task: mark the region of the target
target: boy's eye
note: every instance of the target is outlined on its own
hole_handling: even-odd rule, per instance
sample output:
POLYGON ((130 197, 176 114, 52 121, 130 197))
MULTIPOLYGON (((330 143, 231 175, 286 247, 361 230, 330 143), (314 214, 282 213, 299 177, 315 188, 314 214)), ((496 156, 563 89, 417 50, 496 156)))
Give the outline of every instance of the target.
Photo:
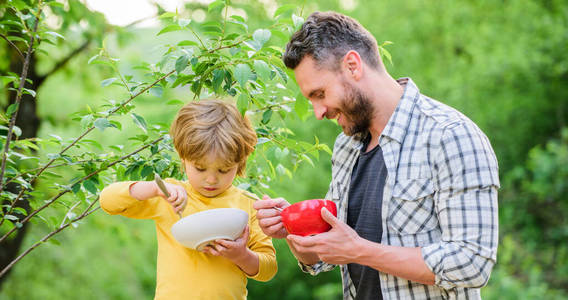
POLYGON ((219 169, 218 171, 223 174, 225 174, 229 172, 229 169, 219 169))
POLYGON ((195 167, 196 170, 200 172, 202 172, 206 170, 207 169, 203 168, 195 167))

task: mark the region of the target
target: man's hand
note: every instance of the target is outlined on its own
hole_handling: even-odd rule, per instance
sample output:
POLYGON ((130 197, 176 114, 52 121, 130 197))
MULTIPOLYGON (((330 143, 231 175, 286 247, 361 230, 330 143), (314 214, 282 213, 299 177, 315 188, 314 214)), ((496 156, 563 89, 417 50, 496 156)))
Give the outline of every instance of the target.
POLYGON ((355 256, 357 253, 357 244, 363 240, 354 230, 346 224, 339 220, 325 208, 322 208, 321 213, 323 219, 332 226, 330 231, 312 236, 308 236, 304 237, 296 235, 288 234, 287 239, 299 253, 314 253, 324 262, 332 264, 345 264, 354 262, 355 256))
POLYGON ((290 204, 286 200, 282 198, 278 198, 272 199, 265 195, 264 195, 262 200, 257 201, 252 205, 257 211, 257 218, 259 222, 259 225, 264 233, 268 236, 275 238, 285 238, 288 234, 282 223, 282 219, 278 210, 274 209, 275 206, 282 209, 288 207, 290 204))

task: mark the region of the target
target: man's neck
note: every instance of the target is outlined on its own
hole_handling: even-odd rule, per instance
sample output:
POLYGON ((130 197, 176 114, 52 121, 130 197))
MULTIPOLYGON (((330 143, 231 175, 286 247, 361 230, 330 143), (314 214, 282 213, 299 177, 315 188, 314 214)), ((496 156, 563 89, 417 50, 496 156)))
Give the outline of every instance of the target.
POLYGON ((404 92, 404 88, 394 79, 388 74, 388 73, 385 72, 381 73, 374 73, 368 77, 369 80, 365 84, 367 95, 369 96, 374 108, 374 113, 369 130, 371 136, 371 140, 367 148, 367 150, 373 149, 379 142, 379 138, 395 110, 404 92))

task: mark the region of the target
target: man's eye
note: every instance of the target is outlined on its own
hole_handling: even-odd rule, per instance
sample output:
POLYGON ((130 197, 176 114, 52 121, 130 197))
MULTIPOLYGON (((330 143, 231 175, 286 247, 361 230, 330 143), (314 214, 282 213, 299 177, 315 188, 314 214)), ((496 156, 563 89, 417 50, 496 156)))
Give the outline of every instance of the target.
POLYGON ((322 93, 317 94, 317 98, 321 99, 325 98, 325 93, 321 92, 322 93))

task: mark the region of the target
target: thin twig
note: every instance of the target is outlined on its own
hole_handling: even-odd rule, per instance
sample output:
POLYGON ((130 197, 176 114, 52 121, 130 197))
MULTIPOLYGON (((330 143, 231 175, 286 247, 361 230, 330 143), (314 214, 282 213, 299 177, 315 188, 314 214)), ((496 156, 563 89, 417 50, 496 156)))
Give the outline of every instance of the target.
POLYGON ((7 155, 12 137, 13 129, 15 125, 16 119, 20 106, 21 99, 23 94, 22 92, 25 85, 34 43, 37 30, 42 9, 42 1, 39 1, 38 6, 38 11, 35 17, 36 18, 33 30, 31 34, 30 41, 26 55, 20 78, 20 82, 17 93, 15 101, 16 109, 13 113, 10 120, 8 131, 5 144, 2 153, 2 161, 0 169, 0 194, 3 190, 4 186, 3 181, 6 165, 7 155))
MULTIPOLYGON (((105 160, 103 159, 92 159, 88 160, 76 161, 71 163, 67 162, 55 165, 50 166, 49 168, 55 168, 65 166, 70 166, 77 165, 90 162, 101 162, 105 160)), ((30 174, 37 171, 41 169, 43 167, 40 167, 32 169, 21 173, 13 177, 6 181, 6 185, 7 184, 13 181, 18 178, 22 177, 25 175, 30 174)))
MULTIPOLYGON (((142 89, 137 93, 133 95, 127 100, 123 102, 120 106, 109 112, 108 116, 112 115, 141 94, 145 92, 162 80, 163 80, 176 72, 173 70, 159 78, 149 85, 142 89)), ((88 129, 80 136, 76 139, 69 145, 59 152, 57 156, 61 155, 76 144, 79 141, 83 138, 95 128, 94 125, 88 129)), ((31 178, 29 182, 29 186, 31 187, 35 181, 57 158, 53 158, 45 165, 31 178)), ((28 189, 27 187, 23 187, 20 192, 10 205, 10 207, 5 215, 11 213, 17 202, 24 194, 28 189)), ((212 53, 220 50, 226 48, 233 47, 245 41, 242 40, 229 45, 217 47, 208 51, 207 53, 212 53)), ((3 217, 0 221, 1 226, 4 221, 3 217)), ((6 235, 0 239, 1 243, 7 235, 6 235)), ((0 182, 3 188, 4 185, 0 182)), ((201 54, 198 58, 203 56, 201 54)), ((194 101, 196 96, 194 94, 194 101)), ((30 219, 29 217, 24 220, 30 219)))
MULTIPOLYGON (((107 169, 135 154, 136 154, 152 145, 156 144, 165 137, 161 137, 122 157, 116 160, 107 166, 103 168, 93 172, 76 181, 68 186, 72 186, 78 184, 107 169)), ((31 213, 19 223, 24 224, 28 222, 31 218, 52 204, 56 201, 62 196, 72 190, 69 188, 60 192, 55 196, 51 199, 47 201, 40 207, 31 213)), ((16 225, 13 228, 0 238, 0 243, 2 243, 10 234, 19 229, 16 225)))
POLYGON ((0 278, 2 278, 15 264, 32 251, 52 237, 71 225, 72 224, 84 218, 89 215, 101 207, 97 207, 91 210, 94 204, 98 202, 97 200, 93 201, 81 215, 55 230, 51 232, 45 236, 37 242, 31 246, 16 258, 9 263, 0 273, 0 278))
POLYGON ((23 54, 17 46, 4 35, 0 33, 0 37, 1 37, 9 43, 17 52, 21 60, 24 61, 25 59, 25 58, 23 54))
MULTIPOLYGON (((138 92, 137 94, 133 95, 127 100, 113 110, 109 112, 109 116, 115 113, 138 96, 143 93, 162 80, 166 78, 175 72, 173 69, 172 71, 163 76, 155 81, 154 82, 138 92)), ((57 157, 61 156, 65 152, 72 147, 82 139, 96 127, 92 126, 81 135, 73 141, 73 142, 58 153, 57 157)), ((29 182, 29 186, 31 187, 35 181, 57 158, 53 158, 44 166, 31 178, 29 182)), ((12 202, 6 214, 10 214, 15 206, 18 200, 21 199, 24 194, 28 189, 27 187, 23 187, 17 196, 12 202)), ((5 221, 4 217, 0 221, 0 226, 5 221)))

